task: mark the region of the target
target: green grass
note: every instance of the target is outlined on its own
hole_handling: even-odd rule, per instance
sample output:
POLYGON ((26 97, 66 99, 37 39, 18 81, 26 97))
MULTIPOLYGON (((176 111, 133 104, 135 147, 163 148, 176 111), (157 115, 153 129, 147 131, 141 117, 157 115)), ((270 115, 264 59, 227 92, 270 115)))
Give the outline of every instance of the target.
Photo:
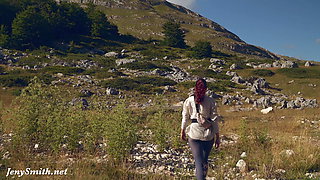
POLYGON ((265 69, 259 69, 251 71, 252 75, 257 76, 267 77, 272 76, 275 74, 273 71, 265 69))
POLYGON ((231 79, 229 75, 228 77, 225 73, 218 73, 210 69, 194 69, 190 71, 191 74, 195 76, 203 77, 207 77, 220 79, 223 80, 227 80, 231 79))
POLYGON ((285 75, 288 77, 293 78, 303 78, 316 79, 320 79, 320 69, 317 67, 313 67, 309 68, 290 68, 278 69, 277 72, 285 75))

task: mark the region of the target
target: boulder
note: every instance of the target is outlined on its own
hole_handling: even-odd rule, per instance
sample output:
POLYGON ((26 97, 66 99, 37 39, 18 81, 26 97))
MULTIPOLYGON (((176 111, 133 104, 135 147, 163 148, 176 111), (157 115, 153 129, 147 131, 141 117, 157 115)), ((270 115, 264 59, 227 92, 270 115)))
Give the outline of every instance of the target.
POLYGON ((250 90, 252 92, 259 95, 265 95, 266 94, 257 84, 253 84, 250 90))
POLYGON ((241 159, 236 163, 236 166, 239 170, 241 173, 245 173, 247 170, 247 165, 245 161, 241 159))
POLYGON ((313 64, 311 62, 307 61, 304 66, 307 67, 313 66, 313 64))
POLYGON ((220 65, 224 65, 225 64, 225 60, 223 60, 215 58, 211 58, 210 61, 212 63, 219 64, 220 65))
POLYGON ((253 83, 253 85, 256 85, 260 88, 269 88, 270 87, 269 84, 265 79, 261 78, 257 78, 253 83))
POLYGON ((234 76, 233 78, 232 76, 231 82, 238 83, 236 84, 241 84, 245 83, 245 82, 244 78, 243 80, 241 76, 234 76))
POLYGON ((273 111, 273 108, 271 107, 267 107, 269 108, 263 109, 260 111, 264 114, 267 114, 272 111, 273 111))
POLYGON ((117 89, 113 88, 107 88, 106 90, 106 94, 109 95, 119 95, 120 93, 117 89))
POLYGON ((115 52, 109 52, 104 55, 106 57, 110 57, 117 58, 119 55, 119 53, 115 52))

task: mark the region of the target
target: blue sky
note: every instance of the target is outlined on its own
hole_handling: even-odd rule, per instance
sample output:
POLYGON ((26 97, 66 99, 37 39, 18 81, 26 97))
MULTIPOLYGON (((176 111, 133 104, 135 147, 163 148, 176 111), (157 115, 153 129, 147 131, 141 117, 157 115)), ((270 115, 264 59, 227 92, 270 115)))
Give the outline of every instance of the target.
POLYGON ((277 54, 286 55, 291 57, 295 57, 300 59, 320 61, 320 0, 167 0, 171 2, 182 5, 218 23, 232 32, 236 34, 243 40, 248 43, 265 48, 277 54))

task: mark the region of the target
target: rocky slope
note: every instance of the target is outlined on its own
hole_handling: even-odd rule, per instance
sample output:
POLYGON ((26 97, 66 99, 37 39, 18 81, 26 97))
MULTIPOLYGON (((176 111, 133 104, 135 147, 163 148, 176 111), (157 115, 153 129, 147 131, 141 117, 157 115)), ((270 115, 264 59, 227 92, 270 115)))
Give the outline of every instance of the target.
POLYGON ((209 40, 215 49, 223 52, 240 54, 245 55, 251 55, 263 58, 279 59, 278 56, 263 48, 248 44, 243 41, 236 35, 215 22, 204 17, 190 10, 178 5, 173 4, 164 0, 57 0, 58 2, 65 1, 84 4, 92 2, 106 12, 110 20, 118 26, 121 33, 128 33, 143 39, 155 38, 156 39, 161 39, 163 35, 161 31, 161 27, 163 23, 170 19, 180 23, 186 34, 186 40, 189 45, 191 45, 198 40, 209 40))

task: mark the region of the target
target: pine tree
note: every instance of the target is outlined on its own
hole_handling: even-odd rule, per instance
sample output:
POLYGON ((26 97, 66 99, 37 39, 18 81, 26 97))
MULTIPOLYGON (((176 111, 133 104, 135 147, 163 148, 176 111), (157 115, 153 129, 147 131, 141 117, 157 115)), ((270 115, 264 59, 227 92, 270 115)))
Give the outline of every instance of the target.
POLYGON ((17 14, 17 15, 12 24, 12 35, 14 42, 14 46, 17 48, 23 48, 21 49, 32 48, 37 47, 46 42, 48 36, 49 28, 48 23, 44 17, 40 15, 38 11, 33 7, 28 7, 27 9, 17 14))
POLYGON ((92 36, 101 37, 107 39, 115 39, 120 36, 119 35, 117 26, 111 24, 108 20, 106 16, 103 12, 97 10, 91 9, 89 9, 88 12, 89 19, 91 20, 91 34, 92 36))
POLYGON ((180 29, 180 24, 175 23, 171 21, 167 21, 163 26, 163 32, 165 36, 164 40, 163 41, 164 45, 170 46, 173 47, 182 48, 186 48, 186 44, 184 40, 185 35, 181 28, 180 29))

